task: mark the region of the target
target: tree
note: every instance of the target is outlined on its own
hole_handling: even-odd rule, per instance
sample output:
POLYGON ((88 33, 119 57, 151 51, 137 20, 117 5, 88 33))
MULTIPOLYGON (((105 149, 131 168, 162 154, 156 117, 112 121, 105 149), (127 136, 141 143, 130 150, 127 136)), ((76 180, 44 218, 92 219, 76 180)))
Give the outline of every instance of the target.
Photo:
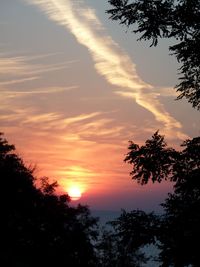
POLYGON ((55 189, 56 183, 49 183, 47 178, 42 179, 42 184, 41 188, 36 188, 35 183, 34 170, 26 167, 21 158, 16 154, 14 146, 9 144, 5 138, 0 133, 0 164, 2 205, 1 216, 1 220, 4 224, 1 227, 1 249, 0 260, 3 266, 17 267, 22 266, 30 267, 35 266, 59 266, 80 267, 84 266, 91 267, 96 266, 97 257, 94 248, 93 242, 97 237, 97 219, 91 217, 88 207, 79 205, 74 208, 69 206, 69 199, 68 195, 58 196, 55 193, 55 189))
POLYGON ((175 55, 177 59, 182 65, 179 70, 182 76, 179 78, 180 83, 175 87, 180 94, 176 99, 182 99, 184 96, 195 108, 200 109, 200 52, 199 48, 200 38, 200 0, 109 0, 108 2, 114 7, 107 11, 111 19, 120 21, 120 23, 126 25, 127 27, 134 26, 133 32, 141 34, 139 40, 151 40, 151 46, 157 46, 159 38, 170 38, 177 42, 168 48, 175 55))
POLYGON ((145 263, 146 263, 148 259, 142 251, 143 246, 150 244, 155 242, 155 225, 157 228, 157 217, 152 213, 147 214, 143 211, 139 210, 136 210, 131 212, 122 211, 121 215, 117 219, 112 221, 108 223, 111 228, 108 230, 104 231, 98 248, 100 256, 100 260, 101 266, 108 267, 139 267, 145 263))
POLYGON ((165 180, 169 178, 174 179, 170 175, 172 170, 172 166, 179 154, 172 148, 168 148, 163 136, 156 132, 151 139, 146 141, 145 145, 140 147, 140 146, 131 141, 129 143, 129 148, 128 146, 129 152, 125 158, 125 162, 127 162, 132 165, 133 165, 133 169, 130 174, 132 178, 138 181, 141 185, 147 184, 150 178, 154 182, 160 182, 164 179, 165 180))
POLYGON ((169 194, 168 197, 162 205, 164 209, 164 215, 160 217, 160 221, 155 235, 160 242, 159 248, 161 249, 160 260, 163 266, 167 266, 184 267, 190 264, 194 267, 200 266, 199 254, 197 244, 200 238, 200 157, 200 136, 192 139, 184 141, 182 145, 183 150, 177 151, 171 148, 168 148, 163 136, 156 132, 151 139, 147 140, 144 146, 140 146, 131 141, 128 147, 129 151, 125 157, 125 161, 134 166, 130 174, 132 178, 142 185, 147 184, 150 180, 155 183, 164 180, 172 181, 174 186, 174 192, 169 194))

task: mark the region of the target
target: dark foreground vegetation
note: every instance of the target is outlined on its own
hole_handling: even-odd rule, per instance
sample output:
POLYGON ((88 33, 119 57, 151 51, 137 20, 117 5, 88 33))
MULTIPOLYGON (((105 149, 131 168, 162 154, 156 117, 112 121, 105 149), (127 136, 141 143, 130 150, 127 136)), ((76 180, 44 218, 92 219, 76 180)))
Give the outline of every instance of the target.
POLYGON ((2 225, 1 230, 1 246, 0 261, 2 266, 19 267, 48 266, 62 266, 77 267, 81 266, 124 267, 139 267, 147 260, 142 249, 145 245, 152 244, 158 247, 160 252, 157 266, 167 266, 184 267, 190 264, 195 267, 200 266, 199 248, 198 244, 200 237, 200 137, 190 140, 186 140, 182 145, 184 150, 178 151, 167 147, 163 137, 157 131, 142 147, 130 141, 127 155, 125 161, 133 165, 132 178, 137 180, 142 185, 146 184, 151 180, 156 183, 166 179, 174 183, 174 192, 170 194, 163 204, 164 212, 162 216, 138 210, 130 212, 123 211, 120 217, 110 223, 110 227, 103 231, 98 228, 97 219, 91 216, 88 207, 79 205, 74 208, 69 205, 70 198, 66 195, 56 196, 55 191, 56 183, 49 183, 47 178, 41 179, 39 188, 35 186, 34 170, 25 166, 22 159, 16 154, 15 147, 7 142, 3 135, 0 136, 0 168, 3 206, 1 216, 2 225))
POLYGON ((0 140, 0 167, 3 208, 1 211, 1 220, 5 224, 1 229, 1 259, 0 257, 1 266, 19 267, 46 266, 94 266, 96 260, 92 240, 97 238, 96 224, 97 220, 91 217, 88 208, 80 205, 76 208, 69 207, 69 197, 66 195, 56 196, 54 192, 56 183, 49 184, 47 178, 42 178, 40 188, 36 188, 35 184, 35 180, 32 169, 25 166, 21 158, 16 154, 14 146, 9 144, 1 135, 0 140))
POLYGON ((132 30, 134 34, 139 34, 138 40, 147 40, 151 42, 150 46, 155 46, 159 43, 159 39, 171 39, 171 45, 169 48, 171 54, 174 54, 181 66, 179 70, 180 76, 180 82, 176 87, 176 89, 179 94, 178 99, 186 98, 191 105, 200 110, 200 51, 199 47, 200 39, 200 0, 107 0, 111 5, 111 9, 107 11, 111 19, 119 21, 121 24, 126 26, 132 30))

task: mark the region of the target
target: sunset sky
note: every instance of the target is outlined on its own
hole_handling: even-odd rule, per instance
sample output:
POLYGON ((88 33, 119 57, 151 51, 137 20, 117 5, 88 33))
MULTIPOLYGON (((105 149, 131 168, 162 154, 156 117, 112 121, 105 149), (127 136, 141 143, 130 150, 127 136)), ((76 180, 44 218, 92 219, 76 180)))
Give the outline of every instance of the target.
POLYGON ((0 131, 4 133, 9 142, 14 143, 20 156, 29 164, 37 166, 36 177, 47 176, 59 183, 59 192, 67 192, 71 186, 78 186, 82 192, 82 197, 79 201, 95 209, 118 210, 122 208, 129 209, 141 208, 149 210, 158 208, 158 203, 164 199, 171 186, 167 183, 144 186, 137 185, 129 176, 130 167, 123 162, 126 153, 129 139, 141 144, 157 130, 164 134, 169 144, 177 147, 186 138, 193 137, 199 135, 199 113, 195 110, 185 101, 174 101, 176 93, 173 87, 178 81, 177 71, 178 65, 174 56, 169 56, 168 48, 170 41, 163 41, 155 48, 149 48, 150 43, 136 42, 138 37, 125 28, 110 20, 105 12, 110 7, 107 0, 0 0, 0 120, 0 131))

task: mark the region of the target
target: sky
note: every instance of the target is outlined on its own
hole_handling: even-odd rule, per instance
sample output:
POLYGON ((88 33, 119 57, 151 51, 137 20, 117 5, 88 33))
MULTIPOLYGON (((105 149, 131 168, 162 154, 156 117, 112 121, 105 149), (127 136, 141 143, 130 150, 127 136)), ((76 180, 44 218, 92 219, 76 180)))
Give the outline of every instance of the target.
POLYGON ((81 189, 82 197, 77 201, 94 209, 110 210, 131 209, 159 210, 159 203, 163 201, 173 186, 168 183, 156 184, 144 186, 139 185, 128 176, 132 167, 123 162, 127 149, 129 139, 141 145, 158 130, 165 136, 169 145, 178 148, 184 139, 199 135, 199 124, 198 111, 194 110, 185 100, 175 101, 176 93, 173 87, 178 83, 177 68, 180 67, 173 56, 169 56, 168 47, 173 41, 161 40, 157 48, 149 48, 150 43, 137 42, 138 36, 116 22, 111 21, 105 11, 110 8, 107 0, 0 0, 0 130, 10 142, 15 144, 18 153, 24 160, 27 166, 36 166, 36 177, 49 176, 51 181, 58 181, 58 193, 68 192, 71 186, 77 186, 81 189))

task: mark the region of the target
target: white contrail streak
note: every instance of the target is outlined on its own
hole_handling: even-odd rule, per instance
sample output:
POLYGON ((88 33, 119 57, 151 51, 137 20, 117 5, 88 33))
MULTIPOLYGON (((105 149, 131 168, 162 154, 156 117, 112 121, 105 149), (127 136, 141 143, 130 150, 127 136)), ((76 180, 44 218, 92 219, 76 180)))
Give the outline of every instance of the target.
POLYGON ((157 121, 163 124, 166 134, 171 135, 172 130, 174 130, 173 136, 175 135, 180 138, 185 138, 185 135, 181 131, 182 125, 170 115, 165 109, 163 105, 159 102, 158 97, 153 91, 154 87, 149 84, 144 82, 137 73, 135 64, 131 60, 130 58, 119 46, 105 31, 101 23, 95 14, 94 10, 84 5, 83 1, 67 0, 25 0, 27 3, 37 5, 48 17, 48 18, 65 27, 74 35, 78 42, 86 47, 90 53, 94 61, 95 67, 98 73, 101 75, 111 84, 118 87, 123 88, 123 91, 116 92, 120 95, 126 97, 132 97, 141 106, 152 113, 157 121))

